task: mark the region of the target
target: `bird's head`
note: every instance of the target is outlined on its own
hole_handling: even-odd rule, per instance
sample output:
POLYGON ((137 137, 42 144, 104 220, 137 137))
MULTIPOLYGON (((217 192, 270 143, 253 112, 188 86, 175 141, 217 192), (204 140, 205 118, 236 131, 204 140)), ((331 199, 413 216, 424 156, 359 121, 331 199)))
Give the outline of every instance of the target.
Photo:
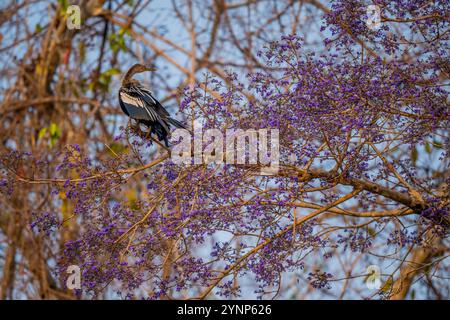
POLYGON ((136 74, 148 71, 155 71, 157 70, 153 67, 148 66, 140 64, 135 64, 130 68, 124 77, 122 81, 122 84, 124 84, 130 81, 131 81, 132 76, 136 74))
POLYGON ((136 64, 132 66, 129 71, 130 74, 134 74, 141 73, 147 71, 156 71, 156 69, 155 68, 140 64, 136 64))

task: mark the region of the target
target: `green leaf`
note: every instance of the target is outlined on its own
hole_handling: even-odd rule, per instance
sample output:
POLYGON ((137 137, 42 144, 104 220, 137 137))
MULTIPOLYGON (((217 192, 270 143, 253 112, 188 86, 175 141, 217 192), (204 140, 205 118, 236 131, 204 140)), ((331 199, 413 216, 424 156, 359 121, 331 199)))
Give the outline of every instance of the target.
POLYGON ((429 154, 431 154, 432 151, 430 143, 426 142, 425 145, 425 151, 429 154))
POLYGON ((114 142, 110 144, 108 149, 108 153, 113 156, 119 155, 126 152, 127 150, 126 146, 122 144, 117 142, 114 142))
POLYGON ((40 129, 40 130, 38 134, 38 140, 41 140, 45 135, 47 131, 47 128, 43 127, 45 128, 40 129))
POLYGON ((51 123, 49 128, 50 136, 50 146, 53 147, 56 143, 56 142, 59 138, 61 136, 61 132, 59 128, 55 123, 51 123))
POLYGON ((93 82, 89 83, 88 88, 89 91, 93 92, 95 89, 95 84, 96 83, 93 82))
POLYGON ((116 68, 112 68, 108 70, 103 73, 107 76, 111 76, 116 75, 121 73, 120 69, 116 68))
POLYGON ((411 152, 411 160, 412 160, 414 165, 416 164, 418 157, 418 151, 416 147, 414 147, 411 152))
POLYGON ((114 75, 119 74, 121 73, 119 69, 115 68, 112 68, 100 74, 99 77, 98 82, 100 86, 99 87, 104 91, 108 91, 109 85, 111 82, 111 77, 114 75))
POLYGON ((78 44, 78 48, 80 57, 80 61, 83 62, 84 62, 86 55, 86 50, 85 50, 86 48, 84 42, 79 42, 78 44))
POLYGON ((390 292, 393 284, 393 282, 392 278, 388 278, 388 279, 383 285, 380 290, 381 292, 386 293, 390 292))
POLYGON ((126 49, 124 34, 119 34, 118 41, 118 45, 121 50, 125 52, 126 52, 127 48, 126 49))
POLYGON ((38 33, 40 33, 42 31, 42 27, 39 23, 37 24, 36 24, 35 28, 35 32, 38 33))
POLYGON ((69 7, 69 1, 67 0, 58 0, 59 5, 60 3, 61 8, 64 13, 66 12, 68 7, 69 7))
POLYGON ((99 79, 99 83, 105 88, 107 88, 109 85, 111 81, 111 76, 107 75, 103 73, 104 74, 100 74, 99 79))
POLYGON ((60 136, 60 130, 58 126, 54 123, 51 123, 50 128, 49 126, 49 130, 51 137, 52 138, 59 138, 60 136))
POLYGON ((113 53, 116 53, 118 51, 118 47, 116 43, 115 38, 116 37, 114 33, 111 33, 109 37, 109 41, 110 47, 113 53))

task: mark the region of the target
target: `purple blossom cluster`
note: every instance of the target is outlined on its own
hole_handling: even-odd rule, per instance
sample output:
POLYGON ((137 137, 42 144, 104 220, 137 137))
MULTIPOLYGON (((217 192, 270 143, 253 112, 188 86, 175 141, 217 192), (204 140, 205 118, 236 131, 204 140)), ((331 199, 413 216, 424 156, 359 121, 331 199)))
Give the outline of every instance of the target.
POLYGON ((411 245, 420 244, 422 240, 421 237, 416 230, 412 231, 408 231, 410 230, 406 229, 395 230, 389 234, 389 237, 387 241, 387 245, 390 245, 398 247, 403 247, 411 245))
POLYGON ((314 271, 316 272, 310 272, 307 279, 311 282, 310 283, 313 288, 320 289, 324 288, 327 289, 331 289, 331 285, 329 282, 333 277, 332 273, 322 272, 319 270, 314 271))
POLYGON ((343 234, 339 234, 337 242, 339 244, 343 244, 344 252, 348 247, 353 252, 364 252, 370 248, 372 244, 372 239, 368 232, 365 232, 360 230, 356 230, 350 229, 352 230, 345 229, 343 234))
POLYGON ((368 1, 346 0, 333 0, 330 11, 325 16, 322 31, 329 29, 333 38, 326 39, 326 43, 332 43, 338 46, 338 49, 348 48, 363 43, 372 50, 379 50, 386 54, 399 57, 408 50, 415 50, 424 56, 431 55, 429 61, 441 65, 443 57, 448 57, 448 46, 449 34, 445 31, 448 27, 448 1, 444 0, 429 2, 425 0, 415 1, 398 0, 394 1, 386 0, 368 1), (380 27, 370 29, 366 22, 369 17, 367 9, 368 5, 377 6, 380 12, 380 27))
POLYGON ((57 215, 47 212, 43 212, 45 213, 34 213, 33 216, 32 222, 30 223, 30 227, 35 230, 39 233, 40 232, 45 233, 49 237, 51 233, 57 229, 60 224, 57 215))

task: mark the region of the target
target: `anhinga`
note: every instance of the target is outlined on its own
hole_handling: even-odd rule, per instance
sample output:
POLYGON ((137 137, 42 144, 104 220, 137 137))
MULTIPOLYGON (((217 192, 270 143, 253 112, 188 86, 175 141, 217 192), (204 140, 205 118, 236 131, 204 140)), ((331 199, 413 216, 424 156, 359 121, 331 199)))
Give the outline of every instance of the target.
POLYGON ((155 69, 139 64, 135 64, 127 72, 122 81, 121 87, 119 90, 119 100, 121 108, 127 116, 135 120, 140 124, 141 123, 150 128, 150 133, 155 133, 160 141, 164 140, 166 146, 169 147, 168 141, 167 137, 170 131, 170 125, 179 128, 186 128, 183 124, 176 120, 170 117, 170 115, 166 110, 153 96, 150 90, 141 85, 137 80, 132 79, 133 75, 147 71, 155 71, 155 69))

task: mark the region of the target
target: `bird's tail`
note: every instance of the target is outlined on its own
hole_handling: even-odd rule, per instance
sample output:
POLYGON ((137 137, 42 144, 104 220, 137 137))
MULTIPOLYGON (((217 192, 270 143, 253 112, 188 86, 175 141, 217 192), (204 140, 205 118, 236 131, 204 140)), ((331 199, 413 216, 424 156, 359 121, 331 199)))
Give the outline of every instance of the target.
POLYGON ((151 133, 153 133, 157 135, 159 141, 164 141, 167 148, 168 146, 169 148, 168 138, 167 140, 168 133, 165 128, 166 127, 162 125, 158 122, 157 122, 152 125, 150 125, 151 131, 151 133))
POLYGON ((187 128, 184 124, 177 120, 169 117, 167 120, 169 123, 170 124, 178 128, 184 129, 188 129, 187 128))

